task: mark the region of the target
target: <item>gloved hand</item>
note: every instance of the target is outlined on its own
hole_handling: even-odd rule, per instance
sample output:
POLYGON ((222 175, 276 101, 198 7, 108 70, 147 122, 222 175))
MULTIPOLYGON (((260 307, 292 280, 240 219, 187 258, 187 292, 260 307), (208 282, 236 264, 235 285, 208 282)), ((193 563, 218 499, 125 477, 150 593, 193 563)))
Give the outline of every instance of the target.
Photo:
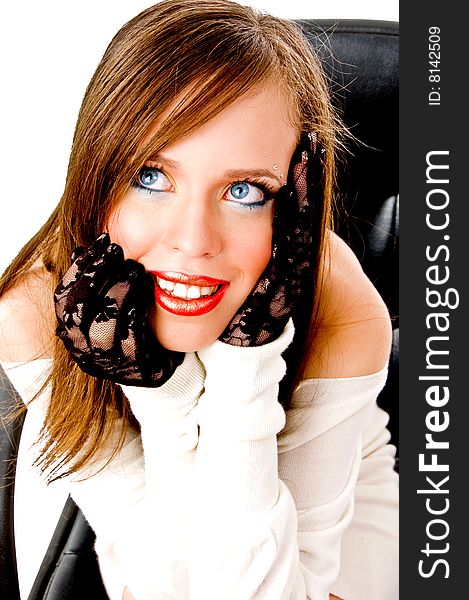
POLYGON ((268 343, 281 335, 298 301, 301 291, 307 282, 312 285, 311 275, 312 243, 315 227, 314 223, 312 195, 316 191, 321 165, 320 155, 316 151, 316 133, 310 133, 303 136, 291 162, 287 184, 276 197, 276 207, 273 225, 273 246, 271 259, 254 289, 221 335, 219 339, 227 344, 239 346, 256 346, 268 343))
POLYGON ((154 285, 152 277, 145 270, 142 264, 130 259, 124 259, 122 247, 110 241, 109 234, 102 234, 89 248, 77 247, 72 256, 72 263, 54 292, 55 306, 58 323, 56 334, 62 341, 73 359, 85 373, 122 384, 137 386, 159 387, 167 381, 184 358, 184 354, 168 350, 161 346, 151 328, 148 320, 154 297, 154 285))

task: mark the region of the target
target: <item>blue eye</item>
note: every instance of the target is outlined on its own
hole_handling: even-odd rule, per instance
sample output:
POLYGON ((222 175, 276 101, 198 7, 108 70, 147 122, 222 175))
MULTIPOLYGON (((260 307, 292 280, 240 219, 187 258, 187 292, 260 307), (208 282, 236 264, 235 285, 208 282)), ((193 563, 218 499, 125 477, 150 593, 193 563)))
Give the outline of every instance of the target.
POLYGON ((239 181, 231 185, 227 192, 226 198, 230 201, 245 205, 249 207, 260 206, 266 203, 270 199, 266 190, 259 184, 254 185, 246 181, 239 181))
POLYGON ((136 179, 133 183, 134 187, 149 194, 161 192, 166 192, 171 191, 171 184, 169 180, 163 172, 155 167, 143 166, 136 179))
POLYGON ((235 199, 240 200, 244 199, 248 196, 249 192, 249 185, 245 182, 240 182, 235 184, 230 188, 230 192, 235 199))

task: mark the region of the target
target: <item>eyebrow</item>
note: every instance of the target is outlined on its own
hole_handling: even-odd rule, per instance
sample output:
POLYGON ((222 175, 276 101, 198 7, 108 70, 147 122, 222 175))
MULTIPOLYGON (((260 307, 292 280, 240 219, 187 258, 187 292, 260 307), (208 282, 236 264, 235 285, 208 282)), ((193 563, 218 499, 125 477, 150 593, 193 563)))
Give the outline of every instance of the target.
MULTIPOLYGON (((268 169, 260 169, 240 168, 238 169, 230 169, 224 172, 224 176, 231 179, 237 179, 241 180, 248 177, 262 177, 271 179, 277 182, 278 184, 283 185, 282 179, 274 172, 268 169)), ((173 169, 179 169, 182 165, 177 161, 173 160, 162 155, 156 155, 148 158, 148 161, 158 162, 173 169)))
POLYGON ((225 172, 225 175, 230 178, 242 179, 248 177, 265 177, 274 180, 280 184, 283 183, 279 176, 267 169, 233 169, 225 172))

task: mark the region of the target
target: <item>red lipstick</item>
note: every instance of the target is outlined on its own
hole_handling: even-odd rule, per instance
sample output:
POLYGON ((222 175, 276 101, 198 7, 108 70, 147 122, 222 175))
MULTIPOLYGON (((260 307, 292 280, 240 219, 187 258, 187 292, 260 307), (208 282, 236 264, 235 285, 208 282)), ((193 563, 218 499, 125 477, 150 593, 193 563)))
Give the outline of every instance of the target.
POLYGON ((187 316, 199 316, 207 313, 214 309, 222 299, 229 286, 229 282, 224 280, 214 278, 203 275, 190 275, 178 272, 148 271, 155 277, 155 298, 158 305, 172 314, 187 316))

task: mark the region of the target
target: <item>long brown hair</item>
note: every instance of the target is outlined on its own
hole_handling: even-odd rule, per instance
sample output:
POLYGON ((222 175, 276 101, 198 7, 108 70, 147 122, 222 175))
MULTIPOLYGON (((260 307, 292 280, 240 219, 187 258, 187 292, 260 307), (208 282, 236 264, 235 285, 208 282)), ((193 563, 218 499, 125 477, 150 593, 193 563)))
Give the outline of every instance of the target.
MULTIPOLYGON (((322 201, 318 207, 320 233, 315 241, 312 280, 316 282, 325 233, 330 224, 336 154, 341 126, 331 106, 327 83, 319 61, 296 25, 227 0, 164 0, 144 11, 123 26, 110 43, 86 91, 76 125, 63 197, 47 222, 11 263, 0 281, 0 294, 13 287, 39 259, 51 273, 52 286, 57 285, 70 263, 70 255, 77 245, 87 246, 104 230, 110 209, 119 201, 147 158, 194 131, 248 91, 261 83, 273 81, 285 91, 291 101, 292 114, 299 133, 314 130, 323 149, 322 201)), ((86 375, 72 361, 61 343, 55 343, 52 370, 48 382, 51 387, 51 400, 42 435, 41 467, 48 470, 51 479, 76 471, 91 459, 108 438, 112 428, 109 414, 116 411, 123 417, 120 441, 132 418, 129 407, 118 386, 86 375)), ((312 342, 304 334, 290 363, 294 365, 286 397, 301 374, 305 344, 312 342)), ((302 328, 314 330, 314 304, 317 300, 305 302, 307 320, 302 328)))

